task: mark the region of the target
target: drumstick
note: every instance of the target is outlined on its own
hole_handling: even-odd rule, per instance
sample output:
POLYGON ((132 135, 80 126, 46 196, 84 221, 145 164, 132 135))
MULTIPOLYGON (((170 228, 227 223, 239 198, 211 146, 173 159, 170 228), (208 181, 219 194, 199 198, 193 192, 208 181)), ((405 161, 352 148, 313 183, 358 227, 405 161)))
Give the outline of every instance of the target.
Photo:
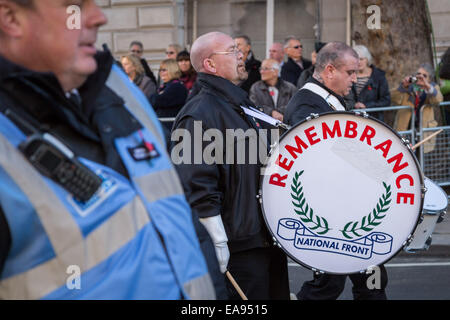
POLYGON ((239 286, 229 271, 226 271, 226 275, 238 293, 242 299, 243 300, 248 300, 248 299, 239 286))
POLYGON ((440 129, 440 130, 434 133, 421 141, 412 147, 412 150, 414 150, 418 147, 424 143, 437 135, 443 131, 443 129, 440 129))

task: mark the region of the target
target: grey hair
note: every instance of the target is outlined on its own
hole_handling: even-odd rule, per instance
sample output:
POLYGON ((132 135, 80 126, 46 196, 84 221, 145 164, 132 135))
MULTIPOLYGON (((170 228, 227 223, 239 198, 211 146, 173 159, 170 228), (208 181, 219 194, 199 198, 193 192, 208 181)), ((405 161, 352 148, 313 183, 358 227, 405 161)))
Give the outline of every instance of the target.
POLYGON ((250 40, 249 36, 245 35, 238 35, 233 38, 236 39, 240 38, 245 40, 246 42, 246 44, 251 46, 251 38, 250 40))
POLYGON ((431 64, 429 63, 422 63, 419 67, 419 68, 423 68, 429 75, 430 80, 434 81, 434 70, 431 64))
POLYGON ((342 42, 330 42, 325 46, 321 49, 317 55, 315 69, 315 74, 318 74, 322 72, 328 64, 332 64, 337 68, 341 66, 342 60, 346 55, 350 55, 358 59, 360 59, 356 51, 352 48, 346 44, 342 42))
POLYGON ((288 48, 289 47, 289 43, 291 40, 295 40, 302 41, 299 38, 293 35, 289 35, 291 36, 287 36, 284 41, 284 49, 288 48))
POLYGON ((371 65, 373 64, 373 58, 370 52, 366 46, 362 45, 354 45, 353 48, 359 56, 361 58, 365 58, 368 60, 368 64, 371 65))
POLYGON ((178 44, 176 43, 172 43, 168 45, 167 48, 171 47, 174 48, 177 54, 181 51, 182 51, 182 47, 178 44))
POLYGON ((135 40, 131 42, 129 47, 131 48, 132 46, 136 45, 140 47, 142 50, 143 48, 143 43, 139 41, 135 40))

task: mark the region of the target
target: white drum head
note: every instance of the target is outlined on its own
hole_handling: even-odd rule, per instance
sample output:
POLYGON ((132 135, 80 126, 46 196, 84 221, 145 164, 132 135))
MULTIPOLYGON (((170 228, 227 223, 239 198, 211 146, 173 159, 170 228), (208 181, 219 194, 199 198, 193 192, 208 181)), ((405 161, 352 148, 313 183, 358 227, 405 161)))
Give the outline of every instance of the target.
POLYGON ((333 274, 347 274, 361 272, 386 262, 402 249, 416 227, 423 206, 423 178, 415 157, 397 134, 384 124, 372 118, 367 118, 347 112, 333 112, 301 123, 287 132, 273 149, 263 174, 261 191, 263 212, 269 229, 285 252, 297 262, 311 269, 333 274))
POLYGON ((441 212, 445 211, 448 205, 448 199, 447 195, 443 189, 438 185, 431 180, 425 177, 425 186, 427 190, 425 194, 423 209, 424 209, 425 213, 432 214, 432 213, 437 214, 441 213, 441 212))

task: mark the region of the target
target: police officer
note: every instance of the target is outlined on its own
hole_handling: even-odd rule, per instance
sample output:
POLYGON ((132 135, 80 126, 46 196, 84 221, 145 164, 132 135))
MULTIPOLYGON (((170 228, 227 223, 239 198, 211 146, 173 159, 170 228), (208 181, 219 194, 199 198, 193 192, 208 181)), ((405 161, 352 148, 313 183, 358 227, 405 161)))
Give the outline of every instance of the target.
MULTIPOLYGON (((199 89, 178 114, 172 130, 172 158, 176 163, 188 200, 213 239, 222 273, 229 270, 249 299, 289 299, 287 260, 285 254, 279 249, 273 246, 263 220, 261 208, 256 196, 258 192, 261 166, 260 161, 250 163, 250 141, 255 142, 261 139, 263 147, 268 145, 259 132, 263 123, 246 113, 253 105, 245 91, 237 85, 247 77, 242 54, 229 35, 218 32, 211 32, 200 37, 194 42, 191 52, 191 61, 198 74, 197 82, 199 89), (215 132, 226 140, 227 147, 222 147, 223 155, 218 150, 215 156, 218 161, 206 157, 209 143, 195 140, 197 133, 204 135, 208 132, 215 132), (226 136, 231 131, 249 132, 251 136, 239 141, 234 137, 226 136), (182 134, 185 140, 189 136, 195 138, 189 146, 189 141, 179 141, 174 138, 182 134), (242 157, 243 153, 247 155, 244 161, 238 162, 237 158, 242 157), (180 143, 187 148, 179 148, 180 143)), ((229 294, 232 299, 240 299, 236 291, 228 282, 229 294)), ((215 141, 220 145, 219 139, 215 141)))
MULTIPOLYGON (((345 102, 343 97, 348 94, 356 78, 359 62, 359 56, 352 48, 341 42, 331 42, 323 47, 318 54, 313 75, 303 88, 297 92, 286 107, 285 120, 289 125, 294 125, 305 119, 313 113, 318 114, 336 111, 345 111, 345 102)), ((344 289, 347 275, 314 274, 314 279, 305 282, 297 296, 301 300, 326 300, 337 299, 344 289)), ((368 289, 367 281, 370 275, 362 274, 353 274, 349 276, 353 284, 352 292, 355 300, 369 299, 386 300, 385 290, 387 283, 387 274, 384 266, 380 266, 381 282, 380 288, 368 289)))
POLYGON ((108 21, 93 0, 81 1, 81 27, 68 28, 67 0, 0 0, 0 299, 146 299, 215 298, 214 289, 193 227, 191 213, 178 178, 165 151, 161 128, 145 98, 114 63, 110 52, 97 52, 95 45, 98 28, 108 21))

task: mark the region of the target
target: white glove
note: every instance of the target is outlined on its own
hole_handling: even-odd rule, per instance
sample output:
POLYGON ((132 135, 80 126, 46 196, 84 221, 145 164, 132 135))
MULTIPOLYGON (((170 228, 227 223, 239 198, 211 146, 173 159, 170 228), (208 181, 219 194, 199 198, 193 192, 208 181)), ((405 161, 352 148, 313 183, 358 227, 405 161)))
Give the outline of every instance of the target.
POLYGON ((221 272, 224 273, 226 272, 228 263, 230 256, 229 250, 227 244, 228 239, 226 234, 222 220, 220 215, 211 217, 198 219, 204 226, 207 230, 215 246, 216 255, 218 260, 221 272))
POLYGON ((225 273, 227 270, 227 266, 229 261, 230 255, 229 250, 227 244, 227 242, 223 242, 221 243, 215 244, 215 248, 216 254, 218 260, 221 273, 225 273))

